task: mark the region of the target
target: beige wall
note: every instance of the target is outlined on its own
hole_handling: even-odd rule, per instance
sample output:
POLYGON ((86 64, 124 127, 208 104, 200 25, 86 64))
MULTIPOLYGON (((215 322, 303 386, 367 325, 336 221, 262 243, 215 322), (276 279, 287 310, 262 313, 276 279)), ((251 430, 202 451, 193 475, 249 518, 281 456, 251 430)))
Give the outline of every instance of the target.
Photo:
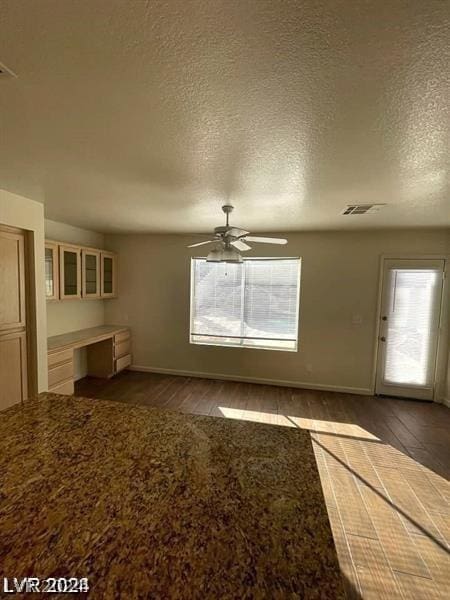
MULTIPOLYGON (((444 403, 449 407, 450 407, 450 351, 449 349, 449 353, 447 367, 447 384, 444 390, 443 399, 444 403)), ((449 338, 449 342, 448 347, 450 348, 450 335, 449 338)), ((450 306, 449 308, 449 319, 450 317, 450 306)))
POLYGON ((47 389, 47 344, 44 270, 44 210, 43 205, 18 195, 10 193, 5 190, 0 189, 0 224, 16 227, 29 231, 33 239, 34 266, 36 287, 35 292, 36 314, 34 325, 36 329, 35 349, 37 357, 37 386, 39 392, 47 389))
POLYGON ((248 256, 302 256, 299 352, 295 353, 251 349, 189 345, 189 279, 190 257, 202 253, 188 250, 186 246, 196 240, 192 236, 170 235, 106 235, 107 247, 119 253, 119 299, 106 301, 106 321, 130 325, 132 329, 134 365, 162 370, 216 374, 227 376, 290 382, 312 386, 348 389, 357 392, 369 392, 373 385, 374 346, 378 295, 380 254, 404 254, 449 253, 449 232, 442 230, 406 230, 383 232, 332 232, 287 234, 289 245, 284 247, 260 245, 248 256), (352 324, 352 316, 362 316, 362 324, 352 324))
POLYGON ((450 407, 450 356, 449 354, 449 359, 447 367, 447 384, 445 389, 445 393, 443 397, 443 400, 445 404, 450 407))
MULTIPOLYGON (((104 324, 104 300, 66 300, 61 302, 55 301, 47 302, 47 335, 51 336, 104 324)), ((98 248, 104 248, 104 236, 98 233, 82 229, 58 222, 45 219, 45 237, 49 239, 98 248)), ((79 350, 74 353, 75 380, 85 376, 87 370, 85 350, 79 350)))

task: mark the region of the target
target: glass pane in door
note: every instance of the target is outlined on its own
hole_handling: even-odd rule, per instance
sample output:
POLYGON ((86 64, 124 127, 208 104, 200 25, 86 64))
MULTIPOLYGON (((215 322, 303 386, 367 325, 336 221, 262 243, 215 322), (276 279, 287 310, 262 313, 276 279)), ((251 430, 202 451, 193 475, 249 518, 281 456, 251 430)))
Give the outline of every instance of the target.
POLYGON ((54 285, 53 258, 53 254, 54 250, 51 248, 45 248, 45 280, 46 296, 51 297, 54 295, 54 285))
POLYGON ((437 287, 440 282, 440 271, 432 269, 423 270, 401 269, 391 269, 390 273, 389 294, 384 377, 384 382, 390 384, 418 386, 431 385, 433 377, 434 356, 432 350, 435 333, 433 327, 437 309, 439 311, 437 287))
POLYGON ((113 259, 110 257, 103 257, 103 292, 107 294, 113 294, 113 259))
POLYGON ((97 290, 97 259, 96 255, 86 254, 85 259, 85 278, 86 294, 96 294, 97 290))
POLYGON ((77 278, 78 267, 77 258, 77 253, 69 251, 64 251, 64 294, 67 296, 73 295, 77 295, 78 291, 77 278))

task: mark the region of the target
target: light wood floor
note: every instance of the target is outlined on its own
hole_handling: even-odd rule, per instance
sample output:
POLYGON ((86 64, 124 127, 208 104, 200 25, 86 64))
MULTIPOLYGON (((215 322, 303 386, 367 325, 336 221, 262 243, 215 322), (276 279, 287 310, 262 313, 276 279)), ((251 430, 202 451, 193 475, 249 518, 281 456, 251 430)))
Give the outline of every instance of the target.
POLYGON ((411 401, 302 390, 287 388, 130 372, 126 372, 109 381, 87 378, 76 384, 77 395, 146 405, 192 413, 265 422, 273 425, 305 428, 310 430, 340 564, 349 598, 418 600, 450 597, 450 564, 449 559, 450 525, 450 409, 438 405, 411 401))

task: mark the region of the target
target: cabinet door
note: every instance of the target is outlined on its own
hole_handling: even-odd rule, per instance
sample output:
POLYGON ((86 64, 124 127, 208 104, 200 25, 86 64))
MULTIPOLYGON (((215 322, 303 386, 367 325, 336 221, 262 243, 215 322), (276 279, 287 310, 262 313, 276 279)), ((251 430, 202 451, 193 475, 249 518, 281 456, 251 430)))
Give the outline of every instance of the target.
POLYGON ((55 300, 59 299, 59 285, 58 262, 58 245, 55 243, 46 241, 45 246, 45 282, 46 296, 47 300, 55 300))
POLYGON ((25 328, 26 323, 25 310, 25 281, 24 258, 24 239, 23 234, 5 230, 0 230, 0 332, 21 328, 25 328))
POLYGON ((94 250, 82 249, 82 294, 83 298, 100 298, 100 252, 94 250))
POLYGON ((0 228, 0 411, 27 398, 27 355, 26 332, 25 277, 24 236, 23 232, 9 228, 0 228))
POLYGON ((81 252, 80 247, 64 245, 59 245, 60 289, 60 299, 77 299, 81 298, 81 252))
POLYGON ((101 297, 106 298, 111 298, 117 296, 117 257, 114 253, 106 252, 101 252, 101 297))
POLYGON ((27 359, 26 334, 23 330, 6 334, 0 334, 0 411, 6 408, 27 399, 27 359))

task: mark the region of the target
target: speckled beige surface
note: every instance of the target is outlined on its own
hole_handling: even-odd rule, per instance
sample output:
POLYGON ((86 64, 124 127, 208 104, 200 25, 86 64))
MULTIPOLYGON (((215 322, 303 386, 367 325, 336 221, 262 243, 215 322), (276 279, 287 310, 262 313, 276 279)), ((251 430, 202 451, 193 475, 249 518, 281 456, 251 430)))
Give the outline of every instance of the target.
POLYGON ((90 585, 89 598, 343 598, 339 569, 309 434, 305 431, 262 424, 180 414, 95 400, 45 394, 23 407, 14 407, 0 414, 0 550, 3 576, 88 576, 90 585))

